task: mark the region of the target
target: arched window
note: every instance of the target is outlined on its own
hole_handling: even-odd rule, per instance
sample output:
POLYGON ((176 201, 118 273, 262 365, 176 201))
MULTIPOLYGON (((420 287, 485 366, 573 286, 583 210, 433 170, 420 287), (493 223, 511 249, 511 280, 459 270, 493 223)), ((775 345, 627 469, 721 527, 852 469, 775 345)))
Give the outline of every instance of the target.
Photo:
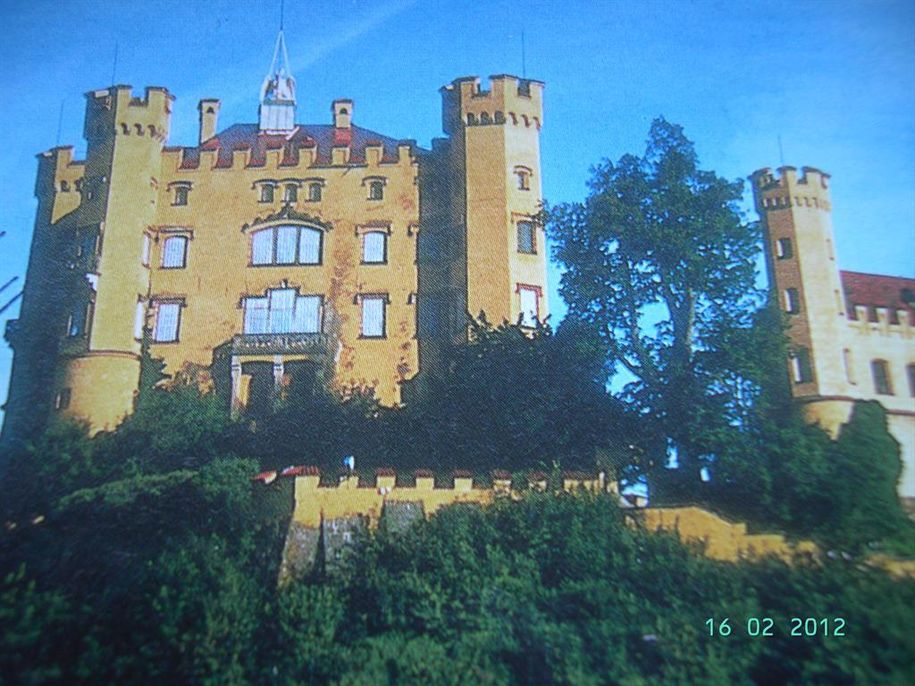
POLYGON ((875 391, 878 395, 894 395, 893 391, 888 362, 880 359, 871 361, 871 368, 875 391))
POLYGON ((308 201, 312 202, 316 202, 321 201, 322 197, 322 187, 320 183, 315 182, 308 185, 308 201))
POLYGON ((167 269, 185 268, 186 262, 188 239, 184 236, 171 236, 166 238, 163 244, 162 255, 162 267, 167 269))
POLYGON ((308 226, 282 225, 263 229, 253 233, 251 240, 251 262, 253 266, 300 264, 315 265, 322 263, 322 245, 323 231, 308 226))

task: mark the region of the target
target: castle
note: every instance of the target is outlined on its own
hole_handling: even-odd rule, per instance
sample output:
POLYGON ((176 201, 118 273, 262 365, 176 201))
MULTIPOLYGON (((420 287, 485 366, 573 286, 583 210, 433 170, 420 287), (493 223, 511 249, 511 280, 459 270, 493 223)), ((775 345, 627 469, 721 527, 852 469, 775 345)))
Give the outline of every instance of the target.
MULTIPOLYGON (((433 140, 430 150, 355 125, 352 100, 334 100, 329 124, 296 124, 296 88, 280 32, 271 66, 260 90, 259 123, 217 128, 220 100, 200 100, 198 145, 167 147, 172 97, 165 88, 147 88, 142 99, 122 84, 88 93, 85 121, 86 160, 74 160, 72 146, 41 153, 35 190, 38 207, 20 318, 7 323, 5 336, 15 352, 2 441, 33 436, 54 416, 83 418, 94 432, 113 428, 132 411, 139 388, 143 348, 164 362, 167 375, 200 369, 234 415, 266 413, 278 399, 326 385, 338 391, 370 387, 386 405, 400 404, 415 382, 446 368, 449 347, 467 337, 467 313, 529 326, 547 317, 545 237, 536 218, 541 207, 539 137, 542 120, 542 82, 505 75, 492 76, 487 91, 476 77, 459 78, 441 89, 443 138, 433 140)), ((857 399, 878 399, 888 411, 890 429, 901 445, 905 467, 900 494, 915 498, 915 280, 839 271, 833 246, 827 173, 783 167, 777 176, 765 168, 750 177, 765 232, 769 281, 789 317, 793 354, 788 363, 794 393, 811 419, 835 434, 857 399)))
POLYGON ((207 381, 235 414, 267 412, 277 399, 325 385, 335 389, 372 388, 383 404, 398 404, 420 368, 434 373, 450 345, 467 336, 467 312, 532 327, 547 316, 545 238, 535 218, 541 207, 539 137, 542 120, 542 82, 505 75, 492 76, 487 91, 476 77, 459 78, 442 88, 444 138, 434 140, 430 150, 355 125, 353 100, 334 100, 327 124, 296 124, 296 88, 280 31, 272 64, 260 91, 259 123, 218 127, 220 100, 199 101, 199 144, 188 148, 167 146, 173 96, 164 88, 150 87, 139 98, 124 84, 88 93, 84 129, 86 160, 73 159, 73 147, 58 147, 41 154, 35 191, 38 207, 20 319, 8 322, 5 336, 15 352, 2 439, 31 436, 56 415, 86 419, 93 433, 113 428, 132 411, 139 386, 143 348, 164 361, 166 374, 206 368, 207 381))
POLYGON ((781 167, 776 175, 768 169, 760 169, 751 176, 756 208, 762 220, 769 281, 773 294, 789 318, 788 332, 793 350, 788 364, 793 396, 803 404, 807 418, 835 435, 842 423, 847 421, 855 400, 878 400, 887 411, 889 430, 900 444, 904 469, 898 492, 904 499, 915 500, 915 279, 840 271, 835 256, 828 174, 806 166, 799 176, 795 167, 781 167))

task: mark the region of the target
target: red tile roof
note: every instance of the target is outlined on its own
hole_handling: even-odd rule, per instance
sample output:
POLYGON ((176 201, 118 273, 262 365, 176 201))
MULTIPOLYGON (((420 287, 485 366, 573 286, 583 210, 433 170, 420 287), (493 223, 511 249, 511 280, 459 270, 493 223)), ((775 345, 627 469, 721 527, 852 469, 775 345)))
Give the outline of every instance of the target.
POLYGON ((266 150, 283 149, 282 165, 295 165, 298 160, 298 151, 302 148, 317 148, 316 163, 320 165, 329 165, 331 161, 331 149, 335 146, 346 145, 350 147, 350 163, 357 164, 365 163, 365 146, 382 145, 382 162, 396 162, 398 145, 405 143, 416 149, 415 142, 395 139, 355 125, 348 129, 339 129, 331 125, 298 125, 290 137, 285 134, 262 134, 257 124, 235 124, 217 134, 198 146, 180 148, 183 152, 182 169, 194 169, 198 167, 200 152, 204 150, 218 150, 216 166, 220 168, 231 167, 233 150, 251 149, 250 166, 264 166, 266 159, 266 150))
POLYGON ((897 310, 907 310, 910 322, 915 323, 915 279, 847 271, 841 271, 840 276, 846 300, 848 319, 857 320, 855 306, 861 306, 867 308, 869 321, 877 321, 875 308, 882 307, 888 309, 889 322, 895 324, 899 323, 896 313, 897 310))

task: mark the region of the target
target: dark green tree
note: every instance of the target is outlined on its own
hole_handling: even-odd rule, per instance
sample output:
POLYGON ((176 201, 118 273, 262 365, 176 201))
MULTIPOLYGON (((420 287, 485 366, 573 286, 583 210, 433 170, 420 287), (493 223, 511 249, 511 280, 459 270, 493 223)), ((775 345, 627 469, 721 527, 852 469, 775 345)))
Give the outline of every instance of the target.
POLYGON ((605 161, 593 169, 587 201, 559 206, 547 211, 549 233, 555 244, 555 257, 564 269, 560 290, 572 317, 589 325, 605 343, 610 371, 624 371, 632 378, 624 394, 652 424, 649 469, 660 491, 664 476, 679 478, 667 481, 668 495, 693 492, 697 484, 702 456, 710 450, 705 437, 739 424, 755 392, 731 347, 738 331, 749 329, 762 299, 754 284, 760 243, 756 227, 743 221, 738 205, 742 197, 742 183, 729 181, 700 168, 696 151, 680 127, 659 118, 652 123, 644 156, 625 155, 616 163, 605 161), (664 470, 668 441, 676 448, 679 470, 664 470))

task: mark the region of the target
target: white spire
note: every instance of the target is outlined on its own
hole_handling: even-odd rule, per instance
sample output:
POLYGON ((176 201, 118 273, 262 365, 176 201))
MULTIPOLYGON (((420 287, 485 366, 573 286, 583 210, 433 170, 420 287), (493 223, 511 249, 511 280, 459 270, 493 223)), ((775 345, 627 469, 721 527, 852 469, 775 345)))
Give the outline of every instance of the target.
POLYGON ((278 34, 270 68, 261 88, 259 114, 260 130, 275 133, 286 133, 295 129, 295 80, 291 73, 284 34, 282 27, 278 34))

